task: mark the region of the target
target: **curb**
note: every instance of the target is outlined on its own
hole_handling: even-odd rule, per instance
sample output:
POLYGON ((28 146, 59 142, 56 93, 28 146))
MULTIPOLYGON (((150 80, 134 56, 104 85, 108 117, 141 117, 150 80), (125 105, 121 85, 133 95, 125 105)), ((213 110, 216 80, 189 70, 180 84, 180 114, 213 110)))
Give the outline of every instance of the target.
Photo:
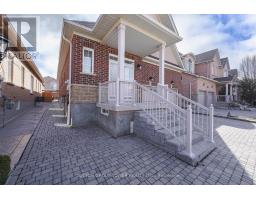
POLYGON ((13 174, 14 171, 15 173, 15 168, 16 168, 20 161, 23 156, 23 155, 27 148, 29 143, 30 143, 31 140, 40 123, 42 122, 43 118, 43 117, 48 109, 48 108, 44 110, 39 121, 38 122, 29 139, 26 144, 22 153, 23 154, 21 154, 19 159, 15 165, 11 170, 7 179, 5 183, 5 185, 15 185, 20 175, 13 174))
POLYGON ((222 118, 234 120, 241 121, 245 122, 256 123, 256 120, 252 120, 243 118, 232 117, 228 117, 219 115, 214 115, 214 117, 222 118))

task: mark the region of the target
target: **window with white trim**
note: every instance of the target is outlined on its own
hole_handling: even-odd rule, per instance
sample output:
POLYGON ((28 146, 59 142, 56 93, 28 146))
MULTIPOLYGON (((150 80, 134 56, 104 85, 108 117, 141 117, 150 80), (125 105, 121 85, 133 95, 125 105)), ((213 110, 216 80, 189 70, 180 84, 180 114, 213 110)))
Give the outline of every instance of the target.
POLYGON ((91 74, 93 74, 94 70, 94 50, 89 48, 84 47, 83 50, 83 60, 82 73, 91 74))

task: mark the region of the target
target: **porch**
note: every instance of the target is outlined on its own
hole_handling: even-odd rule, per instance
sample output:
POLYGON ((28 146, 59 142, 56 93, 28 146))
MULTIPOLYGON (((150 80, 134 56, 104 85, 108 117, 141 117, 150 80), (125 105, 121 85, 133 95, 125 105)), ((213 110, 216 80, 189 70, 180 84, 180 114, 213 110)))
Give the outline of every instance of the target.
POLYGON ((217 96, 216 94, 216 102, 223 102, 227 103, 236 102, 238 101, 238 86, 237 84, 232 82, 227 82, 229 83, 222 83, 217 87, 219 87, 219 91, 217 96))
MULTIPOLYGON (((154 86, 150 87, 150 89, 155 90, 161 95, 163 95, 164 89, 169 87, 165 83, 165 51, 166 47, 171 46, 182 39, 175 33, 160 24, 156 24, 152 27, 152 20, 149 21, 145 16, 129 15, 122 15, 105 35, 102 40, 104 44, 117 50, 117 56, 113 54, 109 54, 109 80, 103 83, 99 83, 99 94, 97 106, 104 109, 116 111, 135 110, 141 109, 143 96, 141 89, 138 89, 138 83, 136 85, 135 68, 142 67, 135 63, 135 61, 126 57, 127 53, 144 58, 152 53, 159 52, 159 56, 156 60, 156 63, 159 67, 158 84, 154 86)), ((109 22, 108 15, 99 22, 103 24, 105 20, 109 22)))

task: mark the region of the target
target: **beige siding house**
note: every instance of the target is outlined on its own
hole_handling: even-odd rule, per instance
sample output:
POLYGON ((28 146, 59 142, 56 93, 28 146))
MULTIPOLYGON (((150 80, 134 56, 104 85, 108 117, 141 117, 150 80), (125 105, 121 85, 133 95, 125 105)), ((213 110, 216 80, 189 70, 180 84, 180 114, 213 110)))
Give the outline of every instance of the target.
MULTIPOLYGON (((34 104, 36 97, 41 96, 42 90, 44 89, 43 82, 43 78, 37 67, 32 59, 28 59, 23 55, 28 55, 27 50, 21 44, 16 47, 8 48, 6 54, 3 58, 0 63, 0 75, 1 81, 0 96, 1 106, 0 108, 1 118, 6 118, 5 121, 7 121, 15 116, 20 112, 30 107, 34 106, 34 104)), ((8 38, 8 44, 16 44, 17 40, 17 34, 14 28, 10 24, 7 17, 3 15, 0 15, 0 33, 2 33, 5 38, 8 38)), ((0 119, 1 123, 4 120, 0 119)))

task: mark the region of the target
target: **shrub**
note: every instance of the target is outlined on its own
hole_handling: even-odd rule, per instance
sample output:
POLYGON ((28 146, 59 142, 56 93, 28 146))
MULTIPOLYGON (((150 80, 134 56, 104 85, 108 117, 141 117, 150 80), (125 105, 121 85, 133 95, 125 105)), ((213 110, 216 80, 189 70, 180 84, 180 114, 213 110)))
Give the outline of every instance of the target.
POLYGON ((9 156, 5 155, 0 155, 0 185, 6 184, 5 183, 8 177, 10 170, 10 163, 11 161, 9 156))

